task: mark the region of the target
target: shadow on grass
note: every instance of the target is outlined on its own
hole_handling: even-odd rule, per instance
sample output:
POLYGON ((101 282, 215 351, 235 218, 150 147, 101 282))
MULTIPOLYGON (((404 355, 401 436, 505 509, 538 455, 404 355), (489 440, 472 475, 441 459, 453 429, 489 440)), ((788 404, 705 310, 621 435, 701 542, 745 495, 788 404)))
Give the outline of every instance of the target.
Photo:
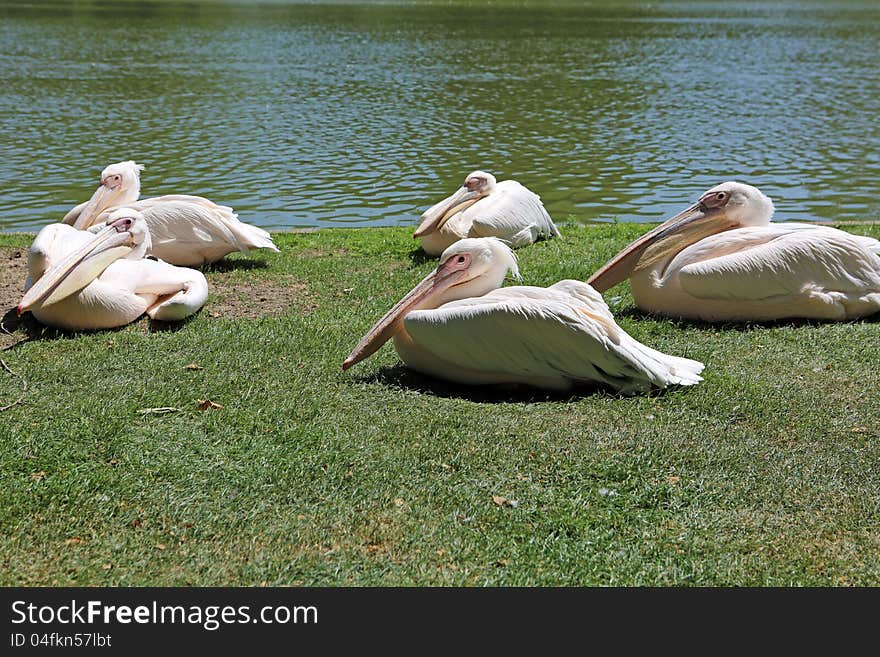
POLYGON ((206 274, 211 273, 227 273, 231 271, 243 270, 247 271, 254 270, 265 269, 269 267, 268 263, 263 260, 252 259, 248 258, 242 259, 229 259, 225 258, 209 264, 201 266, 201 271, 206 274))
POLYGON ((2 332, 12 336, 17 332, 25 334, 19 339, 4 347, 2 351, 8 351, 16 348, 23 344, 36 341, 46 341, 58 339, 74 339, 80 332, 73 332, 46 326, 37 321, 31 313, 27 312, 19 317, 15 308, 8 309, 0 320, 0 328, 2 332))
POLYGON ((436 264, 438 260, 437 256, 429 255, 419 247, 410 252, 408 255, 413 265, 418 266, 430 262, 436 264))
POLYGON ((23 343, 38 340, 50 340, 59 337, 74 337, 74 334, 46 326, 38 322, 31 313, 27 312, 19 316, 15 307, 7 310, 0 321, 0 331, 11 336, 20 330, 24 334, 23 338, 5 347, 5 351, 16 347, 23 343))
MULTIPOLYGON (((21 339, 4 348, 4 350, 9 350, 27 342, 62 339, 73 339, 80 335, 100 333, 114 333, 122 331, 140 322, 141 318, 130 323, 118 327, 90 330, 80 330, 72 331, 43 325, 28 311, 19 317, 15 307, 6 311, 0 321, 0 332, 5 333, 11 336, 20 330, 24 334, 21 339)), ((200 311, 182 320, 172 322, 155 320, 143 315, 147 323, 147 331, 151 333, 164 332, 174 332, 180 330, 202 312, 200 311)))
POLYGON ((202 313, 203 308, 192 314, 180 320, 174 321, 164 321, 151 319, 146 315, 147 323, 147 329, 149 333, 160 333, 165 332, 172 333, 181 330, 190 322, 202 313))
POLYGON ((630 306, 623 309, 613 311, 616 317, 626 317, 638 320, 663 321, 677 328, 684 329, 715 330, 745 332, 778 328, 818 327, 829 324, 846 323, 873 323, 880 322, 880 313, 861 318, 842 321, 825 320, 801 318, 788 318, 776 320, 760 321, 747 321, 735 322, 729 321, 712 323, 703 320, 684 318, 673 318, 650 314, 634 306, 630 306))
MULTIPOLYGON (((583 385, 567 391, 551 391, 539 389, 520 384, 494 385, 467 385, 450 383, 421 374, 401 365, 382 368, 373 375, 356 378, 357 383, 378 384, 403 390, 412 391, 444 398, 465 399, 473 402, 490 404, 507 403, 574 402, 584 398, 597 397, 622 397, 609 388, 596 385, 583 385)), ((665 394, 667 390, 656 390, 642 396, 659 396, 665 394)))

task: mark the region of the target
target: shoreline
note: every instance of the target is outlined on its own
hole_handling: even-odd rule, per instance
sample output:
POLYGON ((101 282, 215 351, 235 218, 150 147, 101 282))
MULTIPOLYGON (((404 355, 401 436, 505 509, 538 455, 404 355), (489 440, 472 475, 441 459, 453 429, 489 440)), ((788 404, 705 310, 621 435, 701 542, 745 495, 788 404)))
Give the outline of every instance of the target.
MULTIPOLYGON (((267 231, 274 235, 293 234, 309 234, 327 231, 346 230, 365 230, 384 229, 415 228, 415 223, 412 227, 399 225, 381 226, 328 226, 304 227, 274 230, 267 231)), ((587 222, 562 222, 557 225, 561 228, 568 226, 574 226, 582 228, 599 228, 611 226, 653 226, 660 225, 660 221, 640 222, 589 221, 587 222)), ((876 220, 855 220, 833 221, 805 220, 796 221, 795 223, 800 223, 834 227, 843 226, 869 226, 880 225, 880 219, 876 220)), ((33 236, 37 235, 38 230, 8 231, 0 230, 0 236, 33 236)))

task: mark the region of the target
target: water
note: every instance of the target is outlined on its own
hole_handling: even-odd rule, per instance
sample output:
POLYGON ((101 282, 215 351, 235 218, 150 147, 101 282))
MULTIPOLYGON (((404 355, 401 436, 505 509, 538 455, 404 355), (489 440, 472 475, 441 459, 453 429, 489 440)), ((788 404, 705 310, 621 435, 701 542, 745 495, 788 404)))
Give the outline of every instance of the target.
POLYGON ((144 194, 197 193, 237 208, 242 219, 267 228, 412 224, 425 208, 454 190, 477 167, 522 182, 541 195, 555 220, 659 221, 719 181, 737 179, 756 184, 776 200, 778 219, 877 220, 880 214, 880 157, 878 153, 880 6, 876 3, 599 2, 588 5, 486 3, 314 5, 292 3, 147 2, 106 0, 99 2, 0 3, 0 230, 34 229, 89 197, 105 164, 131 158, 148 166, 142 177, 144 194))

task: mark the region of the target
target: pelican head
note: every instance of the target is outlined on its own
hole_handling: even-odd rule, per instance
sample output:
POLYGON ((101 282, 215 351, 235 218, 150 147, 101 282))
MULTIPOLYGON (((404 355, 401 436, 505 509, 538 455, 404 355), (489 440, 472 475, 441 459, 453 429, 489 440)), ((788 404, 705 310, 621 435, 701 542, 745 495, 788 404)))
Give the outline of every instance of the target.
POLYGON ((112 213, 105 226, 95 234, 94 238, 69 254, 57 264, 48 269, 26 292, 17 308, 19 315, 37 306, 48 306, 80 291, 96 278, 111 264, 119 258, 143 258, 150 246, 150 236, 143 216, 135 210, 123 208, 112 213))
POLYGON ((371 328, 343 363, 343 370, 370 356, 401 329, 404 317, 413 310, 435 308, 454 300, 481 296, 501 286, 508 272, 518 279, 519 271, 515 254, 505 243, 496 238, 465 238, 448 247, 441 255, 439 265, 407 294, 371 328))
POLYGON ((82 210, 74 223, 74 227, 81 230, 89 228, 100 214, 109 208, 136 201, 140 193, 140 173, 145 167, 133 161, 125 161, 110 165, 102 171, 100 185, 82 210))
POLYGON ((774 209, 771 199, 754 186, 734 181, 719 184, 703 193, 698 201, 633 242, 600 268, 587 282, 601 293, 631 276, 633 272, 650 267, 674 255, 691 244, 711 235, 735 228, 765 225, 770 222, 774 209))
POLYGON ((119 232, 129 232, 132 250, 123 256, 128 259, 142 259, 152 250, 152 240, 146 220, 140 211, 124 207, 111 212, 106 221, 103 230, 112 226, 119 232))
POLYGON ((420 218, 421 222, 412 237, 419 238, 439 230, 451 216, 465 209, 494 190, 496 183, 496 179, 492 174, 477 170, 467 176, 463 184, 455 193, 431 207, 420 218))

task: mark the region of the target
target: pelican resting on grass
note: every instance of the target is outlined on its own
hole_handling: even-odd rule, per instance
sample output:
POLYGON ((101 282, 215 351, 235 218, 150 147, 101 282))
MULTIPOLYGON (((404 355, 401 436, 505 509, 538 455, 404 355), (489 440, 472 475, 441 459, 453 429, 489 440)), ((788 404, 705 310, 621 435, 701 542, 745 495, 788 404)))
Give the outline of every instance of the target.
POLYGON ((28 275, 25 285, 26 291, 18 307, 18 314, 30 310, 41 323, 69 330, 105 329, 126 325, 145 313, 152 319, 168 321, 180 320, 198 311, 209 296, 207 281, 201 272, 145 257, 150 248, 150 233, 144 218, 135 210, 122 208, 112 212, 105 226, 96 233, 77 230, 65 224, 50 224, 40 231, 28 253, 28 275))
POLYGON ((703 193, 699 201, 629 245, 595 273, 588 281, 600 293, 629 277, 636 305, 649 313, 708 321, 765 321, 789 318, 845 320, 867 316, 880 310, 880 241, 828 227, 796 223, 770 223, 774 209, 771 200, 755 187, 737 182, 725 182, 703 193))
POLYGON ((240 221, 230 207, 218 205, 203 197, 184 195, 171 195, 137 200, 140 193, 140 172, 144 167, 131 160, 107 166, 101 174, 101 183, 90 200, 77 206, 65 215, 62 221, 81 230, 105 223, 114 208, 124 206, 141 212, 151 234, 153 255, 172 264, 187 266, 197 266, 215 261, 232 252, 239 251, 247 255, 250 249, 265 248, 278 252, 269 233, 259 228, 240 221))
POLYGON ((579 383, 600 383, 626 394, 673 384, 692 385, 700 382, 703 363, 667 355, 645 346, 627 334, 615 322, 602 296, 585 283, 566 279, 547 288, 520 286, 499 289, 508 271, 518 278, 517 262, 513 251, 497 238, 465 238, 444 250, 438 267, 400 300, 366 335, 343 363, 343 370, 370 356, 392 337, 400 358, 413 370, 458 383, 471 384, 523 384, 553 390, 566 390, 579 383))
POLYGON ((414 238, 421 238, 422 248, 430 255, 439 255, 454 242, 467 237, 499 237, 515 248, 534 243, 537 239, 561 236, 538 196, 516 181, 509 180, 498 183, 493 175, 480 171, 475 171, 467 176, 462 187, 452 195, 429 208, 421 217, 421 222, 414 234, 414 238))

